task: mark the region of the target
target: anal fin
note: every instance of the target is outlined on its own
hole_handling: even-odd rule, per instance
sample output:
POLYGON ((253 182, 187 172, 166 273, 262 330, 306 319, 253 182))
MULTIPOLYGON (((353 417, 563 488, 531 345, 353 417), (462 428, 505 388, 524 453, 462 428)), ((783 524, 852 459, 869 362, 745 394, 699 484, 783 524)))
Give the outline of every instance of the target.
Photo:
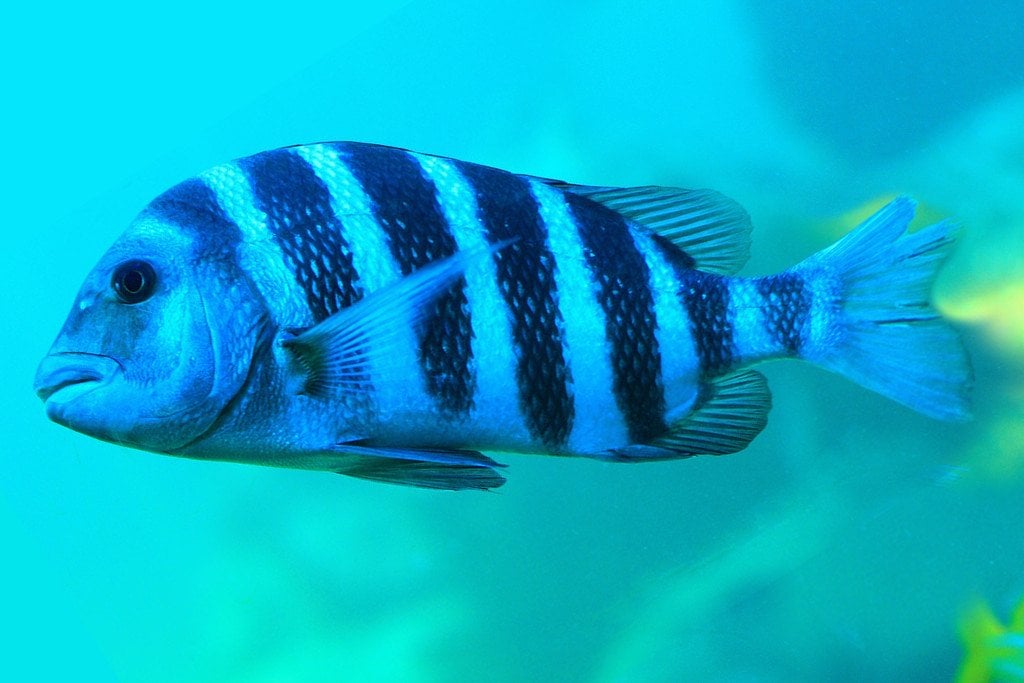
POLYGON ((609 451, 611 459, 621 461, 644 461, 682 458, 700 454, 723 455, 743 450, 765 427, 771 406, 771 394, 766 380, 760 372, 745 370, 716 380, 707 384, 696 408, 670 425, 666 434, 647 443, 631 445, 609 451))

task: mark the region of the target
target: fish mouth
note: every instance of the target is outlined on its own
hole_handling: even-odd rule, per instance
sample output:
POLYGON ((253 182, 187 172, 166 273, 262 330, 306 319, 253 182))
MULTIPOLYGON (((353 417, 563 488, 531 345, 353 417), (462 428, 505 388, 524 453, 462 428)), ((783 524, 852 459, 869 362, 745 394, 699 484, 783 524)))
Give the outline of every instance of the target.
POLYGON ((65 403, 109 382, 121 367, 116 360, 108 356, 82 352, 62 352, 46 356, 40 365, 35 378, 35 392, 44 403, 58 402, 65 403))

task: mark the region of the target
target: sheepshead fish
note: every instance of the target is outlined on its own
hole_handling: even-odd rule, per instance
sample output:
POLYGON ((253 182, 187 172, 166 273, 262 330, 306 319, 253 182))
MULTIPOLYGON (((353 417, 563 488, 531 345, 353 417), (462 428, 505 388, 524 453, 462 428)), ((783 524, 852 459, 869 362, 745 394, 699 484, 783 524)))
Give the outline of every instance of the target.
POLYGON ((652 187, 619 188, 575 185, 385 146, 357 143, 323 143, 273 150, 221 165, 173 187, 147 205, 87 277, 59 336, 38 369, 35 386, 51 420, 102 440, 170 455, 332 471, 372 480, 443 489, 491 489, 505 482, 489 452, 576 455, 630 463, 743 450, 765 426, 771 400, 765 378, 749 366, 773 358, 804 358, 939 420, 967 417, 970 364, 956 333, 928 303, 932 279, 954 241, 948 222, 907 233, 915 204, 899 197, 835 244, 777 276, 735 277, 749 254, 751 225, 745 210, 715 191, 652 187))

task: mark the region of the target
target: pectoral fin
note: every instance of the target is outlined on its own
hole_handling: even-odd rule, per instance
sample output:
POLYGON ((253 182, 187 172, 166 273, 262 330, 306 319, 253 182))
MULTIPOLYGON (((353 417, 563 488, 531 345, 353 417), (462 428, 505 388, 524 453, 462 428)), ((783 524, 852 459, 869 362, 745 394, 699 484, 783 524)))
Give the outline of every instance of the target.
POLYGON ((505 241, 480 250, 463 251, 428 265, 389 285, 372 292, 355 304, 339 311, 321 322, 282 341, 282 345, 289 353, 303 374, 302 392, 321 397, 336 396, 348 390, 357 390, 365 381, 371 352, 377 358, 390 358, 393 349, 403 342, 410 324, 415 326, 422 322, 430 312, 430 305, 464 275, 467 270, 510 243, 505 241))

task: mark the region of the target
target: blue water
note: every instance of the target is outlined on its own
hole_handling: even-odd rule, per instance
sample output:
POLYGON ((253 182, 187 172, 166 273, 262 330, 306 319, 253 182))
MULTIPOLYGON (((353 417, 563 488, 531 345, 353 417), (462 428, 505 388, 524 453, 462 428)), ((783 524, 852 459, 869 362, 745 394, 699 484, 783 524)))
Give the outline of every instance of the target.
POLYGON ((111 7, 14 7, 2 28, 4 115, 3 319, 6 323, 0 528, 6 546, 0 566, 0 679, 28 681, 415 681, 524 680, 640 681, 949 680, 964 655, 957 628, 965 609, 981 599, 1003 619, 1024 595, 1024 426, 1024 10, 1019 3, 843 3, 841 8, 796 3, 576 2, 556 4, 384 2, 357 8, 297 1, 261 11, 188 1, 133 10, 111 7), (913 193, 930 220, 953 215, 965 225, 960 247, 937 284, 936 301, 963 331, 976 365, 975 420, 967 424, 935 423, 818 369, 793 362, 765 366, 776 400, 767 430, 742 454, 639 466, 508 456, 510 483, 493 495, 409 490, 323 474, 172 459, 96 442, 50 423, 31 391, 32 375, 68 310, 81 279, 140 207, 166 187, 221 161, 280 145, 335 139, 375 141, 583 183, 712 186, 744 203, 756 224, 750 274, 782 269, 827 244, 853 225, 847 214, 892 193, 913 193))

